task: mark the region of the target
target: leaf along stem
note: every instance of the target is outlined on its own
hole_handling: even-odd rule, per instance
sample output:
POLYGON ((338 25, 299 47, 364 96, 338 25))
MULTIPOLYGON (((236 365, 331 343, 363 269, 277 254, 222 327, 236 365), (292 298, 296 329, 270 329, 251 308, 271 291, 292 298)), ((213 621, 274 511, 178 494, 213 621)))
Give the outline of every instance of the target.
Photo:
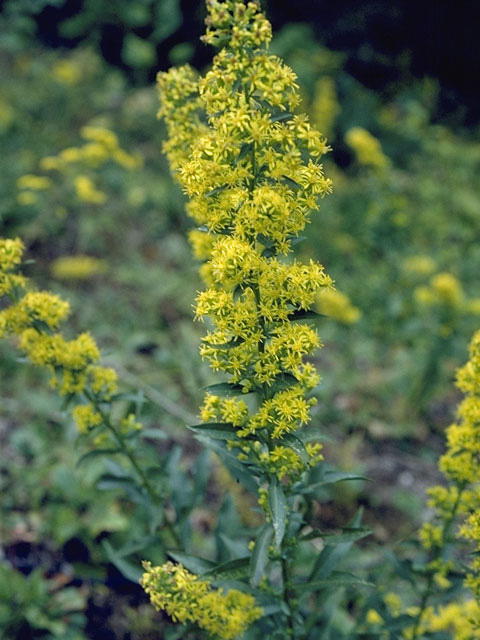
MULTIPOLYGON (((124 456, 128 459, 131 465, 140 479, 142 485, 155 504, 160 505, 161 501, 160 497, 155 490, 147 476, 132 451, 125 442, 121 435, 116 429, 97 401, 94 401, 95 407, 101 416, 104 425, 110 432, 114 438, 124 456)), ((176 545, 180 546, 181 542, 172 524, 164 517, 163 527, 168 533, 176 545)))

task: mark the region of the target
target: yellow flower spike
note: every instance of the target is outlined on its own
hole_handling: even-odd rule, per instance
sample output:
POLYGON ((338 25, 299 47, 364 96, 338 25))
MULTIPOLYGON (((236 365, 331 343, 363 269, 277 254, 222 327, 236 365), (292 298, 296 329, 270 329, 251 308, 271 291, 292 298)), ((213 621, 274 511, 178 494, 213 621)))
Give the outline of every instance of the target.
POLYGON ((352 148, 358 160, 359 164, 371 167, 377 170, 386 170, 390 165, 390 160, 383 152, 381 146, 380 141, 377 139, 365 129, 361 127, 353 127, 346 133, 345 138, 346 143, 352 148))
POLYGON ((91 387, 94 393, 98 395, 103 395, 104 399, 109 400, 112 395, 118 390, 117 381, 118 376, 115 370, 111 368, 107 368, 96 365, 92 365, 86 370, 91 380, 91 387))
POLYGON ((119 145, 117 137, 115 133, 105 128, 90 126, 83 126, 80 132, 83 138, 98 143, 111 151, 117 149, 119 145))
POLYGON ((106 194, 96 189, 96 188, 92 180, 87 175, 80 175, 75 178, 74 182, 76 193, 79 199, 88 203, 95 204, 103 204, 107 198, 106 194))
POLYGON ((424 255, 415 255, 404 259, 401 266, 403 271, 410 274, 421 276, 428 276, 436 269, 436 263, 430 256, 424 255))
POLYGON ((80 433, 87 434, 87 432, 102 423, 102 419, 101 415, 93 409, 95 408, 90 404, 85 405, 77 405, 72 411, 72 415, 80 433))
POLYGON ((315 84, 313 101, 311 106, 312 120, 326 135, 330 134, 333 128, 336 118, 340 111, 340 106, 338 102, 336 88, 334 80, 328 76, 322 76, 315 84))
MULTIPOLYGON (((25 247, 20 239, 8 239, 0 238, 0 296, 9 294, 13 289, 25 287, 26 282, 24 277, 19 274, 11 273, 20 265, 25 247)), ((5 328, 5 319, 0 323, 0 327, 5 328)))
POLYGON ((431 278, 431 287, 440 301, 452 307, 460 306, 463 301, 463 292, 461 283, 450 273, 440 273, 431 278))
POLYGON ((317 298, 317 308, 320 313, 331 317, 344 324, 354 324, 361 318, 361 311, 353 305, 347 295, 335 289, 327 288, 321 290, 317 298))
POLYGON ((70 309, 69 304, 58 296, 47 292, 27 292, 19 302, 0 312, 0 316, 3 318, 2 325, 6 333, 15 334, 20 334, 26 329, 33 325, 40 323, 45 325, 50 329, 58 328, 61 322, 69 315, 70 309))
POLYGON ((183 624, 193 623, 222 640, 232 640, 244 632, 248 626, 263 614, 263 610, 255 605, 255 600, 251 595, 232 589, 225 594, 222 589, 213 589, 209 580, 200 578, 186 570, 182 565, 169 562, 161 566, 153 566, 148 562, 144 562, 145 573, 140 581, 156 610, 165 610, 172 619, 183 624))
POLYGON ((107 271, 108 267, 107 263, 103 260, 90 256, 79 254, 80 255, 63 256, 56 259, 50 266, 51 272, 54 277, 61 280, 85 280, 97 275, 103 274, 107 271))
MULTIPOLYGON (((200 417, 206 422, 226 422, 235 426, 239 440, 229 443, 245 461, 251 453, 269 475, 299 477, 309 466, 281 440, 308 422, 312 402, 304 397, 320 380, 313 366, 303 361, 322 344, 314 327, 291 319, 312 309, 320 289, 329 289, 333 283, 321 265, 311 260, 308 264, 286 259, 294 241, 309 221, 310 213, 318 209, 318 199, 331 192, 331 181, 325 177, 320 159, 330 149, 322 135, 313 127, 305 114, 292 114, 300 101, 295 73, 277 57, 268 53, 272 27, 255 2, 209 0, 205 42, 221 47, 210 70, 202 79, 188 66, 158 74, 161 103, 159 115, 164 118, 169 136, 164 148, 176 179, 189 198, 188 212, 200 227, 189 233, 196 257, 204 261, 201 274, 210 287, 198 294, 195 310, 197 319, 209 318, 213 326, 202 342, 200 352, 214 370, 228 374, 230 382, 242 385, 244 392, 254 391, 260 396, 257 409, 241 400, 219 399, 207 393, 200 417), (252 433, 263 439, 267 429, 271 443, 259 455, 252 433), (289 380, 286 389, 278 386, 279 380, 289 380)), ((311 449, 311 463, 320 459, 319 448, 311 449)))
POLYGON ((17 187, 20 189, 29 189, 33 191, 41 191, 49 189, 52 185, 52 182, 50 178, 42 176, 38 176, 30 174, 20 176, 17 181, 17 187))
MULTIPOLYGON (((446 542, 446 534, 459 516, 465 520, 457 535, 472 542, 476 553, 480 552, 480 503, 478 491, 480 448, 480 331, 476 331, 472 339, 469 350, 470 356, 469 360, 457 373, 457 387, 466 394, 458 409, 458 420, 447 429, 447 451, 440 459, 439 466, 449 481, 448 487, 434 487, 429 490, 429 506, 435 510, 435 520, 424 525, 420 532, 420 539, 424 547, 430 551, 433 559, 429 566, 435 572, 434 577, 438 587, 448 588, 447 574, 451 567, 440 557, 446 542)), ((480 598, 480 562, 475 558, 470 564, 465 585, 473 591, 476 598, 480 598)), ((442 279, 438 287, 442 292, 447 291, 449 300, 452 289, 450 278, 444 278, 442 273, 442 279)), ((458 291, 455 285, 453 291, 458 291)))

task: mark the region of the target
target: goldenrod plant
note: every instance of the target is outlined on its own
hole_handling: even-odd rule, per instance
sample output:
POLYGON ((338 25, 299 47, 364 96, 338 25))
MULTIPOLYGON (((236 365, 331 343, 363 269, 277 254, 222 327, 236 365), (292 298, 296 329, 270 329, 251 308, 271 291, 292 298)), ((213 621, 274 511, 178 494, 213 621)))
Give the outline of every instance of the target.
POLYGON ((480 638, 480 566, 478 555, 480 538, 479 521, 480 506, 479 495, 479 440, 478 436, 480 403, 480 332, 475 332, 470 345, 470 357, 467 363, 457 371, 456 387, 466 395, 458 407, 458 420, 447 429, 446 451, 439 460, 439 467, 445 477, 446 483, 430 488, 428 505, 434 515, 419 531, 419 554, 402 558, 400 554, 393 560, 397 575, 411 584, 401 587, 401 596, 389 592, 366 613, 366 623, 371 630, 383 631, 386 638, 397 637, 393 634, 401 631, 400 637, 411 640, 435 637, 434 633, 444 632, 446 637, 455 640, 480 638))
MULTIPOLYGON (((210 329, 202 342, 201 353, 213 369, 227 374, 227 379, 208 388, 201 411, 202 423, 192 427, 199 440, 216 451, 238 479, 256 492, 266 520, 251 545, 251 556, 237 559, 239 569, 243 564, 258 595, 270 593, 279 603, 262 627, 276 637, 306 637, 306 614, 302 607, 314 592, 321 590, 336 563, 324 564, 330 551, 316 562, 309 575, 296 575, 295 562, 301 539, 313 537, 302 512, 309 506, 311 493, 306 474, 321 461, 321 444, 302 439, 301 427, 309 422, 309 412, 315 401, 311 393, 320 380, 312 364, 304 360, 321 344, 313 324, 316 314, 312 309, 319 289, 329 289, 333 283, 320 264, 312 261, 304 265, 289 256, 319 199, 331 191, 331 182, 324 175, 320 159, 328 150, 324 137, 310 125, 307 116, 295 113, 299 100, 295 75, 282 61, 267 52, 272 29, 256 2, 208 2, 207 32, 204 41, 220 48, 210 71, 201 79, 188 65, 159 75, 161 115, 165 119, 170 137, 164 146, 175 176, 190 199, 187 210, 198 226, 190 236, 197 257, 204 260, 201 272, 208 287, 196 297, 196 318, 208 320, 210 329)), ((159 607, 172 594, 170 582, 152 586, 150 565, 144 579, 153 602, 159 607)), ((317 486, 349 478, 317 466, 317 486)), ((367 535, 357 522, 350 532, 351 540, 367 535)))

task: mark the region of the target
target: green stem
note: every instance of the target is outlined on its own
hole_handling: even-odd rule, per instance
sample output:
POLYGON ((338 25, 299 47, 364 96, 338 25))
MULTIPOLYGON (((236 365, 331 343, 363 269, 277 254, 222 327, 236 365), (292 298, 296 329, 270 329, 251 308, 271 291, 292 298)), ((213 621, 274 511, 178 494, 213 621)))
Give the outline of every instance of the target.
MULTIPOLYGON (((109 430, 117 443, 121 451, 128 460, 137 474, 140 480, 142 485, 149 495, 155 504, 160 505, 161 501, 150 481, 138 462, 135 456, 122 437, 118 432, 105 413, 98 404, 98 402, 95 402, 95 407, 100 414, 105 427, 109 430)), ((176 545, 180 546, 181 542, 172 524, 165 517, 163 525, 174 541, 176 545)))
POLYGON ((287 617, 287 634, 292 640, 295 638, 294 631, 293 621, 292 616, 292 607, 293 605, 288 585, 290 580, 290 575, 288 563, 288 559, 283 556, 281 562, 282 570, 283 592, 283 599, 290 614, 287 617))

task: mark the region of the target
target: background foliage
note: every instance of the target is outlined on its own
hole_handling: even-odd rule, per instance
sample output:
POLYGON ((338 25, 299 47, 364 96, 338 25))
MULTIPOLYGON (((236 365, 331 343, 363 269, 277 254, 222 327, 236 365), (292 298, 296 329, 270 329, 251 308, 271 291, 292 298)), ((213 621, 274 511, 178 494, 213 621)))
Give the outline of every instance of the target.
MULTIPOLYGON (((443 445, 443 429, 452 421, 458 396, 451 383, 456 368, 465 361, 468 339, 479 323, 480 305, 478 225, 480 145, 477 126, 478 96, 466 81, 480 54, 470 36, 473 16, 462 3, 452 26, 450 12, 439 3, 412 8, 408 2, 390 4, 377 14, 370 2, 338 5, 343 19, 320 3, 298 4, 296 17, 313 22, 313 27, 297 22, 283 2, 268 5, 277 34, 273 47, 298 73, 307 109, 334 147, 325 165, 336 186, 297 252, 320 259, 348 299, 317 303, 326 315, 320 329, 325 344, 318 361, 324 379, 313 425, 325 439, 325 457, 340 468, 374 479, 322 488, 323 506, 317 515, 319 527, 334 529, 354 516, 358 502, 365 507, 364 521, 374 529, 374 542, 395 545, 410 534, 424 517, 424 488, 437 480, 436 460, 443 445), (426 45, 415 27, 406 40, 401 29, 408 11, 426 25, 435 52, 447 41, 456 52, 448 66, 433 53, 418 55, 426 45), (363 158, 347 133, 355 127, 364 128, 378 140, 377 151, 363 158), (387 23, 395 31, 389 46, 375 33, 387 23)), ((215 458, 201 452, 184 425, 194 423, 203 387, 216 381, 196 353, 202 329, 192 322, 191 303, 200 284, 186 240, 187 223, 181 193, 172 183, 160 151, 164 131, 156 119, 157 99, 151 81, 155 69, 190 60, 202 68, 211 53, 197 45, 203 15, 199 6, 173 0, 110 3, 10 1, 2 7, 0 61, 0 136, 3 153, 0 210, 1 235, 21 235, 28 247, 28 273, 38 284, 68 297, 74 310, 71 331, 91 330, 125 385, 142 389, 124 400, 144 421, 151 456, 158 458, 164 480, 173 490, 172 510, 184 521, 184 542, 193 554, 226 561, 241 554, 258 519, 255 507, 215 458), (70 157, 64 150, 84 148, 83 126, 106 126, 118 136, 119 146, 137 162, 77 158, 59 171, 49 169, 44 157, 70 157), (57 258, 86 255, 102 261, 63 269, 57 258), (94 185, 86 193, 77 187, 79 176, 94 185), (42 176, 43 187, 23 176, 42 176)), ((117 460, 107 468, 95 458, 76 468, 79 455, 74 426, 65 423, 62 406, 46 387, 43 376, 20 362, 12 346, 0 345, 0 485, 2 493, 0 524, 0 584, 15 586, 0 592, 0 628, 7 637, 85 638, 157 638, 159 621, 137 584, 136 566, 142 556, 161 563, 166 554, 149 528, 151 516, 128 486, 117 460)), ((379 561, 366 543, 362 542, 364 569, 379 561)))

